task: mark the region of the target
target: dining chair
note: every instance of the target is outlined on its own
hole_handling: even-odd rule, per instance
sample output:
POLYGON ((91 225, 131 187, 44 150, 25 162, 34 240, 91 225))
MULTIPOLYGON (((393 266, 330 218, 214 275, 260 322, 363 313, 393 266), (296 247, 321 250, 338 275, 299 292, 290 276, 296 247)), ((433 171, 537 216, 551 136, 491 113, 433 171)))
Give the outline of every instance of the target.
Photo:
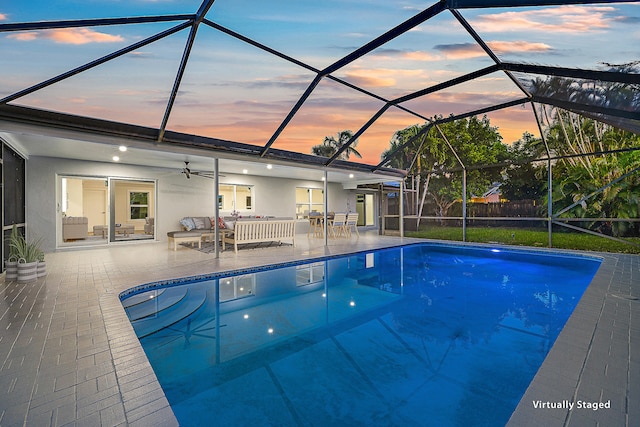
POLYGON ((357 225, 359 214, 357 213, 348 213, 347 216, 345 226, 345 233, 347 237, 351 237, 352 233, 351 234, 351 229, 355 230, 356 233, 359 237, 359 231, 358 233, 357 225))
POLYGON ((333 219, 329 221, 328 227, 330 235, 336 238, 340 236, 346 236, 346 232, 345 228, 346 224, 346 219, 347 215, 343 213, 336 213, 333 218, 333 219))

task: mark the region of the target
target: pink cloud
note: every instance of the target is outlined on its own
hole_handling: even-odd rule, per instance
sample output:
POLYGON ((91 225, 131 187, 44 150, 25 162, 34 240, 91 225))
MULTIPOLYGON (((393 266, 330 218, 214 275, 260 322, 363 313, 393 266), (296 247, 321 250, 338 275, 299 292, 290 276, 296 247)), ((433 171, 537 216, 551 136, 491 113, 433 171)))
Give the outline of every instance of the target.
POLYGON ((474 27, 481 32, 509 32, 525 30, 530 31, 577 33, 599 31, 609 28, 613 19, 609 15, 616 10, 612 7, 584 6, 563 6, 557 7, 515 12, 508 12, 486 15, 480 15, 478 21, 473 22, 474 27))
MULTIPOLYGON (((501 41, 497 40, 487 42, 488 46, 497 53, 518 52, 543 52, 551 50, 551 46, 544 43, 539 43, 523 41, 501 41)), ((448 59, 456 59, 454 60, 482 57, 487 55, 479 45, 470 43, 463 44, 441 45, 436 46, 444 55, 448 59)))
POLYGON ((413 51, 411 52, 407 52, 401 55, 402 59, 421 61, 436 61, 441 59, 439 56, 430 54, 430 53, 418 51, 413 51))
POLYGON ((35 40, 39 37, 37 32, 24 32, 22 33, 11 34, 7 36, 9 38, 20 41, 30 41, 35 40))
POLYGON ((46 31, 30 32, 12 34, 7 37, 21 41, 32 41, 38 39, 45 39, 54 41, 55 43, 66 44, 73 44, 78 45, 92 43, 110 43, 123 41, 125 39, 118 35, 112 35, 95 31, 87 28, 58 29, 46 31))
POLYGON ((551 46, 547 44, 543 43, 535 43, 524 41, 491 41, 487 43, 490 48, 496 53, 517 52, 545 52, 551 50, 551 46))
POLYGON ((396 79, 388 75, 382 76, 374 70, 358 70, 356 71, 347 72, 345 76, 350 82, 363 87, 392 87, 396 85, 396 79))
POLYGON ((8 18, 6 14, 0 13, 0 21, 7 20, 8 18))

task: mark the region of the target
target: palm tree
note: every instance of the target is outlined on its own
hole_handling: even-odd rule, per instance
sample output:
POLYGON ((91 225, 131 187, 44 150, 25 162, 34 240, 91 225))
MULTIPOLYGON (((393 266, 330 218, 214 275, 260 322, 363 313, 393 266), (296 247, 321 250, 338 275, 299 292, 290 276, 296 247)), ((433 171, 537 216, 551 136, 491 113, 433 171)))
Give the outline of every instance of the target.
MULTIPOLYGON (((333 136, 325 136, 323 143, 312 147, 312 154, 324 157, 331 157, 337 153, 353 136, 353 132, 349 130, 345 130, 337 133, 337 139, 333 136)), ((358 143, 357 139, 340 154, 339 158, 347 161, 352 154, 361 159, 362 155, 354 148, 358 143)))
POLYGON ((311 151, 313 155, 324 157, 331 157, 335 154, 336 150, 333 146, 326 144, 322 143, 324 144, 319 144, 312 147, 311 151))

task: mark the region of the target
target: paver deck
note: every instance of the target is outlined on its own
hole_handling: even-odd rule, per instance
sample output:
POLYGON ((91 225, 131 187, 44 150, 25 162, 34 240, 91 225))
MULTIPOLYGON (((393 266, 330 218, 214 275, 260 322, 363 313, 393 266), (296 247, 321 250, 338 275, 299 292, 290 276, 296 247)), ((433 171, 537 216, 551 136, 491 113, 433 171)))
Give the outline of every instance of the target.
MULTIPOLYGON (((0 283, 0 426, 97 425, 174 426, 177 422, 118 298, 120 292, 141 283, 246 267, 395 245, 413 240, 362 234, 358 239, 331 241, 326 249, 318 238, 300 239, 295 248, 282 247, 223 252, 219 259, 191 249, 168 250, 164 242, 111 245, 107 247, 57 252, 47 255, 48 275, 32 284, 0 283)), ((640 424, 640 305, 640 256, 602 254, 604 262, 512 417, 509 425, 583 426, 588 425, 631 426, 640 424), (578 401, 611 401, 611 408, 598 410, 537 409, 533 401, 578 401)))

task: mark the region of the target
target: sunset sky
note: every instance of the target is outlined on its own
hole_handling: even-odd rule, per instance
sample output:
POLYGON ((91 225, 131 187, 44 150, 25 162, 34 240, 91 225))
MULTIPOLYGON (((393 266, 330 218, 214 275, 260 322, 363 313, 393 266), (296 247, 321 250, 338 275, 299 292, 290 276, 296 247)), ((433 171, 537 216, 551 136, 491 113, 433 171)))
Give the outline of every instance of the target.
MULTIPOLYGON (((314 77, 312 72, 269 54, 202 24, 198 33, 167 129, 264 146, 314 77)), ((497 9, 461 10, 462 15, 503 61, 596 69, 601 63, 625 63, 640 60, 640 8, 638 3, 611 3, 593 5, 497 9)), ((313 2, 309 1, 216 0, 206 18, 320 70, 431 5, 422 1, 379 1, 349 0, 313 2)), ((187 29, 12 102, 16 104, 154 127, 159 127, 189 33, 187 29)), ((332 74, 386 99, 393 99, 493 64, 450 12, 446 11, 332 74)), ((9 95, 179 24, 175 22, 0 33, 0 98, 9 95)), ((324 78, 273 146, 306 154, 325 137, 346 129, 357 131, 384 103, 324 78)), ((194 13, 200 5, 199 0, 36 0, 28 1, 0 0, 0 24, 38 21, 194 13)), ((457 114, 524 97, 504 73, 496 73, 402 105, 424 116, 457 114)), ((362 163, 377 164, 395 131, 424 120, 392 107, 360 139, 357 148, 363 155, 362 163)), ((507 144, 519 139, 524 131, 539 134, 529 104, 488 114, 493 126, 497 126, 507 144)))

